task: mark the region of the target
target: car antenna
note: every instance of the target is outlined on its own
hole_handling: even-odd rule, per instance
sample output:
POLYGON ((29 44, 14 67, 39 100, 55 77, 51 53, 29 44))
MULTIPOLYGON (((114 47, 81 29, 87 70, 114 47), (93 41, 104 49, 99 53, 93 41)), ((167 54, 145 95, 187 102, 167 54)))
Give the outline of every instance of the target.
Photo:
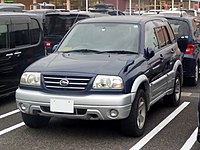
POLYGON ((74 25, 76 23, 80 13, 79 12, 74 20, 73 24, 71 25, 74 25))

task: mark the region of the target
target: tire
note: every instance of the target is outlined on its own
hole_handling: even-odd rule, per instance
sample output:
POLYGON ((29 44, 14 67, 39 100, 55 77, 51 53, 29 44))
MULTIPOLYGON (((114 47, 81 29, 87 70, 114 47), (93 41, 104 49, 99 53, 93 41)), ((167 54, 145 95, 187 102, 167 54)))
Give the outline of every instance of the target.
POLYGON ((180 104, 181 92, 181 85, 182 87, 181 82, 181 76, 179 72, 177 72, 176 75, 174 84, 173 93, 164 97, 164 104, 168 106, 172 106, 174 107, 179 105, 180 104))
POLYGON ((33 128, 41 128, 47 126, 49 122, 50 118, 51 117, 46 117, 34 115, 24 114, 26 113, 20 113, 22 114, 22 118, 24 122, 28 127, 33 128))
POLYGON ((194 86, 196 86, 198 84, 199 74, 199 68, 198 63, 196 63, 195 70, 194 77, 190 78, 190 84, 194 86))
POLYGON ((122 133, 128 136, 134 137, 138 137, 142 135, 143 135, 145 127, 146 121, 147 109, 146 100, 146 96, 144 90, 140 89, 137 92, 136 96, 133 102, 131 110, 129 115, 128 118, 125 119, 121 121, 121 125, 122 133))

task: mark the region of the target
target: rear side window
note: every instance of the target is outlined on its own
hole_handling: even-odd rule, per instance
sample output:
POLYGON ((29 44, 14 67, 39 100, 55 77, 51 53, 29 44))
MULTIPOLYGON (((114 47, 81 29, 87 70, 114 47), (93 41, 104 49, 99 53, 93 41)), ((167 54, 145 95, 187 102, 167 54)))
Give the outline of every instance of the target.
POLYGON ((19 46, 23 45, 30 44, 30 40, 29 36, 30 37, 29 35, 28 24, 15 24, 13 25, 15 40, 15 46, 19 46))
POLYGON ((0 25, 0 49, 4 49, 8 47, 8 29, 7 25, 0 25))
POLYGON ((31 44, 37 44, 39 42, 40 38, 40 29, 37 21, 33 19, 32 18, 30 25, 30 32, 31 44))
POLYGON ((159 48, 166 46, 168 44, 170 44, 169 36, 168 35, 166 26, 163 26, 155 28, 155 31, 158 41, 159 48))

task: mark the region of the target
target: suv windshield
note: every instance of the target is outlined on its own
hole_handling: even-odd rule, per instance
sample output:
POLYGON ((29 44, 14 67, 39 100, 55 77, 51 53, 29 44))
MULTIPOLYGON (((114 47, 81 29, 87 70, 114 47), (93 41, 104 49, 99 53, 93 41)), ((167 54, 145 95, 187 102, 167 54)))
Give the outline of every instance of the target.
POLYGON ((189 33, 189 24, 187 22, 179 20, 169 19, 168 19, 171 26, 174 32, 176 38, 185 37, 187 37, 188 39, 189 33))
POLYGON ((82 50, 95 50, 99 52, 109 51, 129 51, 134 53, 138 53, 139 45, 140 32, 140 28, 139 25, 135 24, 129 24, 109 23, 93 23, 89 24, 79 24, 75 26, 71 32, 70 32, 61 45, 58 50, 60 52, 66 52, 75 50, 79 50, 79 52, 82 50))
POLYGON ((55 35, 64 36, 65 34, 75 22, 76 22, 83 19, 88 18, 88 16, 84 15, 48 15, 46 16, 45 29, 45 35, 51 36, 55 35))

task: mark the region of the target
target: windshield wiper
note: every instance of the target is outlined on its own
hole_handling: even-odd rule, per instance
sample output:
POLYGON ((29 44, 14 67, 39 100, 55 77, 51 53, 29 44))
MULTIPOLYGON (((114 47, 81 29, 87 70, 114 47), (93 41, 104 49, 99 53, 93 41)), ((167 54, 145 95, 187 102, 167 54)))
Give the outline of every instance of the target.
MULTIPOLYGON (((75 50, 70 50, 70 51, 63 51, 63 53, 73 53, 73 52, 81 52, 81 53, 99 53, 99 51, 98 50, 92 50, 92 49, 75 49, 75 50)), ((61 51, 62 52, 62 51, 61 51)))
POLYGON ((108 53, 121 54, 139 54, 136 52, 131 51, 117 50, 111 50, 107 51, 103 51, 98 53, 108 53))

